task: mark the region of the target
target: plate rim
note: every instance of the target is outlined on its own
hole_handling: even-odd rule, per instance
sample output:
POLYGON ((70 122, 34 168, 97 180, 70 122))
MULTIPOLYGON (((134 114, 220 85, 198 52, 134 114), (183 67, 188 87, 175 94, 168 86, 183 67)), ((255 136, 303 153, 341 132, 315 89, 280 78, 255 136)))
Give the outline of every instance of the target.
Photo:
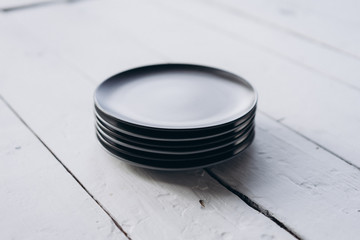
POLYGON ((255 124, 254 118, 243 127, 239 131, 235 130, 229 133, 229 135, 217 137, 206 139, 199 139, 201 140, 196 139, 184 141, 183 140, 175 141, 168 141, 165 139, 155 139, 157 140, 151 139, 151 140, 133 136, 111 130, 111 129, 105 126, 100 122, 96 120, 95 123, 95 128, 98 127, 103 131, 109 136, 116 139, 135 146, 146 148, 161 149, 171 151, 180 151, 184 149, 199 149, 206 148, 206 146, 215 146, 226 142, 239 137, 241 133, 245 130, 247 126, 251 124, 255 124))
POLYGON ((146 160, 152 162, 152 161, 157 162, 183 161, 187 162, 188 161, 194 161, 203 160, 216 157, 232 152, 241 147, 241 145, 248 141, 249 137, 255 134, 255 128, 253 128, 241 142, 236 146, 231 148, 224 151, 220 151, 219 153, 214 153, 209 155, 207 154, 198 154, 201 156, 182 156, 177 159, 172 159, 177 155, 155 154, 156 155, 160 155, 157 157, 153 157, 155 156, 148 157, 146 152, 142 153, 136 153, 130 152, 133 150, 126 150, 121 147, 122 146, 117 146, 109 142, 97 131, 95 131, 97 139, 102 142, 114 149, 122 154, 128 155, 131 157, 133 157, 146 160))
POLYGON ((204 147, 206 148, 200 150, 186 151, 171 151, 164 149, 163 150, 147 148, 136 146, 123 142, 120 140, 113 137, 106 133, 100 128, 99 129, 96 125, 96 130, 104 137, 115 144, 122 146, 120 147, 128 148, 135 151, 140 151, 146 153, 152 154, 152 153, 156 154, 175 155, 181 155, 183 156, 195 154, 204 154, 208 152, 212 152, 232 145, 235 144, 234 147, 241 144, 251 133, 252 131, 255 127, 255 124, 256 123, 252 122, 246 126, 243 130, 243 131, 238 134, 233 138, 232 138, 227 142, 223 143, 219 145, 208 148, 204 147))
POLYGON ((103 113, 107 116, 115 119, 125 124, 138 128, 142 128, 157 131, 171 131, 202 130, 206 130, 220 127, 233 124, 240 120, 244 116, 250 112, 256 107, 258 100, 258 94, 255 88, 246 80, 238 75, 235 74, 228 71, 213 67, 202 65, 186 63, 163 63, 161 64, 154 64, 137 67, 126 70, 116 74, 108 78, 98 85, 98 86, 95 90, 93 97, 95 105, 103 113), (210 71, 219 72, 231 76, 239 81, 246 84, 253 91, 254 95, 254 100, 251 106, 246 112, 234 118, 223 123, 200 127, 188 128, 190 127, 167 127, 163 128, 150 124, 141 124, 127 121, 111 114, 104 110, 98 103, 97 94, 100 88, 108 81, 116 77, 135 71, 143 71, 147 69, 156 68, 165 68, 168 67, 179 67, 199 69, 210 71))
MULTIPOLYGON (((116 133, 119 132, 122 134, 128 135, 132 137, 135 137, 140 139, 144 139, 162 142, 167 141, 176 142, 193 141, 210 140, 214 138, 219 137, 232 132, 238 132, 242 130, 249 124, 255 121, 256 114, 255 111, 245 119, 238 125, 228 129, 225 131, 219 131, 219 133, 213 134, 214 133, 206 134, 204 130, 204 136, 199 136, 183 138, 169 138, 164 136, 160 137, 156 136, 156 132, 152 135, 146 135, 128 130, 114 125, 105 120, 95 112, 95 122, 99 122, 111 131, 116 133)), ((166 133, 170 135, 174 133, 168 132, 166 133)), ((186 134, 191 134, 191 131, 186 134)))
POLYGON ((253 133, 247 140, 248 140, 246 144, 242 146, 242 149, 240 150, 232 156, 227 158, 216 161, 206 164, 199 165, 187 167, 165 167, 153 166, 139 163, 129 160, 126 159, 113 153, 106 148, 99 140, 98 143, 105 151, 108 154, 115 158, 124 162, 129 165, 145 169, 164 171, 183 171, 192 170, 214 166, 234 159, 240 156, 247 149, 251 146, 255 138, 255 129, 253 133))

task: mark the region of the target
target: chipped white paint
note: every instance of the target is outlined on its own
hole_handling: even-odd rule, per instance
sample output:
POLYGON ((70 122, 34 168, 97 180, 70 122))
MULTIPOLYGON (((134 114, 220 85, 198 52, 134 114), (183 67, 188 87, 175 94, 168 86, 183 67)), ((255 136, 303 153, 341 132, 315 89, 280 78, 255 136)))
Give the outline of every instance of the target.
POLYGON ((0 98, 0 199, 0 239, 109 239, 126 239, 122 232, 117 228, 110 218, 93 200, 43 145, 9 109, 0 98))
POLYGON ((344 162, 294 133, 259 113, 257 120, 256 138, 253 144, 240 161, 233 161, 214 167, 211 171, 237 191, 244 193, 263 208, 267 209, 281 221, 286 223, 289 228, 294 230, 305 239, 352 239, 360 235, 360 207, 359 203, 360 195, 360 171, 344 162))

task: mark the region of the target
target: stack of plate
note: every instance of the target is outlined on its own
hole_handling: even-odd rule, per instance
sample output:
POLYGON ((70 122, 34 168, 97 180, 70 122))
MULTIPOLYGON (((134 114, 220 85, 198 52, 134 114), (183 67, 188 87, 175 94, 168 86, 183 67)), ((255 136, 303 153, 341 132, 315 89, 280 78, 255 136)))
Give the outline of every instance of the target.
POLYGON ((113 155, 134 165, 148 168, 173 170, 188 169, 210 166, 233 158, 249 146, 254 138, 254 121, 257 99, 257 95, 253 87, 246 81, 238 76, 222 70, 197 65, 179 64, 163 64, 142 67, 125 71, 106 80, 96 89, 95 96, 96 133, 99 141, 106 150, 113 155))

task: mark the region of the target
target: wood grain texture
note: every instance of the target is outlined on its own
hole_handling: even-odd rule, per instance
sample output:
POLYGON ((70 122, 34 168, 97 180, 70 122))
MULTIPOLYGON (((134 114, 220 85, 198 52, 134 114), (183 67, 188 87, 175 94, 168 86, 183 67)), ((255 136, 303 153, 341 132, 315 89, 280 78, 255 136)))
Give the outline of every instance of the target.
MULTIPOLYGON (((274 28, 260 22, 254 21, 243 15, 234 12, 226 8, 221 8, 214 4, 211 4, 207 1, 157 1, 160 7, 164 8, 165 11, 177 11, 182 14, 184 18, 190 17, 199 24, 206 28, 210 28, 230 37, 246 43, 278 57, 296 64, 325 77, 330 81, 337 81, 343 83, 351 88, 356 88, 360 90, 360 69, 359 71, 360 61, 352 57, 299 37, 289 32, 274 28)), ((324 7, 329 4, 323 4, 324 7)), ((299 0, 297 3, 303 2, 299 0)))
POLYGON ((211 171, 231 188, 242 193, 246 193, 248 197, 275 216, 282 222, 286 223, 288 227, 296 232, 302 239, 352 239, 360 234, 360 230, 357 226, 360 221, 360 210, 359 206, 360 192, 360 172, 317 146, 309 142, 261 114, 257 118, 257 135, 253 144, 244 154, 241 161, 233 161, 214 167, 211 171))
POLYGON ((126 239, 122 232, 117 228, 110 218, 81 187, 46 148, 42 144, 10 110, 0 98, 0 199, 0 210, 1 214, 0 223, 0 239, 7 239, 126 239))
MULTIPOLYGON (((2 53, 0 61, 4 67, 1 73, 2 80, 0 89, 3 95, 36 133, 81 182, 94 197, 113 217, 132 239, 259 239, 263 238, 294 239, 291 235, 268 218, 254 210, 203 171, 196 171, 172 173, 152 171, 134 168, 110 156, 99 147, 94 134, 93 95, 96 84, 92 82, 82 73, 75 70, 73 66, 56 55, 47 47, 27 33, 27 29, 14 25, 10 29, 6 27, 2 28, 6 33, 0 45, 2 53), (203 200, 203 207, 199 200, 203 200)), ((116 68, 125 69, 135 64, 143 64, 152 60, 142 52, 138 56, 130 54, 137 50, 137 46, 127 41, 125 45, 117 44, 122 57, 117 58, 116 68)), ((91 50, 94 44, 105 35, 97 33, 84 44, 82 50, 91 50)), ((108 45, 113 52, 113 46, 109 38, 108 45)), ((74 43, 71 39, 79 39, 72 36, 68 44, 74 43)), ((107 59, 102 54, 99 59, 107 59)), ((68 42, 65 37, 60 41, 68 42)), ((53 21, 47 18, 48 23, 53 21)))
MULTIPOLYGON (((301 1, 290 2, 283 0, 274 0, 268 1, 264 0, 246 1, 227 0, 221 1, 212 1, 218 7, 226 9, 230 12, 235 12, 235 14, 242 15, 252 20, 293 34, 299 37, 341 53, 351 56, 358 60, 360 56, 360 33, 358 30, 359 17, 358 13, 360 6, 358 3, 353 4, 351 1, 342 2, 343 8, 348 9, 342 12, 342 16, 346 15, 355 20, 346 21, 343 17, 331 16, 331 14, 323 14, 319 7, 313 7, 312 3, 296 3, 301 1)), ((332 11, 337 11, 334 7, 332 11)), ((337 4, 339 6, 340 0, 337 4)))

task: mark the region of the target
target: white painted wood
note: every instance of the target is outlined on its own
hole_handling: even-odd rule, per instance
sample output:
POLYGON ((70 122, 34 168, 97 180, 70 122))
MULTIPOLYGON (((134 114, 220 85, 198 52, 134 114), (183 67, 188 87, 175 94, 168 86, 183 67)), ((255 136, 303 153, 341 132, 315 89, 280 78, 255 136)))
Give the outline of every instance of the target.
POLYGON ((359 24, 360 22, 359 14, 360 8, 360 2, 356 0, 337 0, 327 1, 321 0, 317 1, 305 0, 303 1, 299 1, 293 2, 293 7, 300 10, 300 11, 312 9, 311 10, 314 14, 324 16, 328 18, 332 18, 337 20, 339 19, 346 24, 359 24))
POLYGON ((9 10, 23 7, 39 5, 58 1, 60 0, 0 0, 0 10, 9 10))
POLYGON ((110 218, 81 187, 56 159, 9 109, 0 98, 0 199, 0 239, 121 239, 126 239, 122 232, 117 228, 110 218))
POLYGON ((163 7, 165 11, 177 11, 182 12, 184 18, 190 16, 205 28, 211 28, 216 30, 220 34, 228 35, 230 37, 247 43, 286 60, 291 61, 306 68, 326 77, 330 80, 342 82, 350 87, 357 87, 360 91, 360 60, 354 58, 332 50, 325 47, 303 39, 289 32, 283 31, 255 21, 253 21, 245 16, 236 14, 230 14, 227 10, 208 3, 208 1, 193 1, 158 1, 159 7, 163 7))
MULTIPOLYGON (((3 95, 38 135, 75 175, 99 202, 106 208, 132 239, 259 239, 264 238, 293 239, 292 236, 269 219, 248 206, 241 200, 202 171, 182 172, 174 173, 151 171, 131 167, 112 157, 102 150, 96 140, 94 133, 94 122, 92 97, 96 85, 62 59, 53 54, 51 49, 26 32, 30 28, 22 28, 12 23, 12 18, 5 17, 1 22, 7 24, 0 26, 4 34, 0 46, 0 60, 2 67, 0 88, 3 95), (205 208, 200 205, 199 200, 204 200, 205 208)), ((80 50, 86 55, 87 63, 94 61, 99 63, 97 71, 105 71, 114 67, 109 59, 109 52, 97 50, 100 55, 94 55, 94 44, 99 41, 107 48, 121 52, 121 57, 116 56, 116 67, 120 70, 139 64, 149 63, 155 59, 143 51, 137 55, 132 55, 138 47, 127 40, 116 39, 116 45, 112 44, 111 35, 102 35, 101 29, 95 28, 79 28, 77 24, 70 24, 64 21, 68 28, 59 30, 70 31, 66 34, 59 32, 64 38, 58 38, 70 48, 78 49, 73 44, 84 36, 89 41, 83 41, 80 50), (77 36, 68 34, 76 29, 81 29, 77 36), (96 34, 92 34, 90 39, 87 30, 97 30, 96 34)), ((56 28, 56 21, 50 17, 46 23, 56 28)), ((52 33, 44 29, 49 35, 46 41, 52 41, 52 33)), ((39 10, 33 17, 44 17, 39 13, 45 10, 39 10)), ((59 43, 59 50, 65 46, 59 43)), ((83 19, 83 25, 89 19, 83 19)), ((63 20, 68 19, 65 13, 63 20)), ((59 8, 65 10, 69 8, 59 8)))
POLYGON ((354 110, 353 106, 360 105, 360 96, 358 91, 335 81, 331 81, 326 77, 253 46, 245 41, 235 40, 198 24, 192 19, 174 11, 167 11, 144 2, 134 2, 127 4, 122 4, 117 1, 110 1, 105 3, 93 2, 86 3, 68 8, 64 6, 53 11, 40 10, 36 12, 36 16, 32 13, 21 14, 21 18, 14 14, 10 16, 25 25, 31 23, 39 27, 28 29, 36 34, 46 45, 55 50, 75 66, 91 76, 99 82, 111 73, 103 74, 109 70, 113 72, 122 70, 117 61, 125 56, 120 49, 120 41, 135 42, 138 47, 132 52, 130 57, 137 60, 144 59, 144 54, 155 52, 159 57, 152 62, 167 59, 178 62, 191 62, 211 65, 224 68, 240 75, 251 81, 258 89, 260 98, 259 103, 260 109, 271 116, 329 149, 355 165, 360 166, 360 150, 357 146, 360 141, 360 132, 360 113, 354 110), (50 17, 54 19, 51 26, 41 20, 50 17), (59 9, 67 13, 66 19, 59 9), (103 40, 102 48, 92 46, 99 46, 103 40), (81 22, 77 21, 81 13, 81 22), (138 18, 135 12, 143 17, 138 18), (104 59, 109 59, 104 65, 104 59), (95 59, 91 56, 100 56, 95 59))
MULTIPOLYGON (((275 118, 287 117, 282 122, 320 142, 334 151, 340 152, 356 163, 359 153, 357 149, 358 113, 351 108, 359 103, 358 92, 334 81, 263 51, 244 41, 234 40, 218 34, 218 30, 208 30, 191 19, 172 11, 166 12, 162 9, 145 3, 118 4, 109 0, 109 4, 87 3, 78 7, 62 7, 55 10, 42 10, 11 16, 10 20, 19 22, 25 28, 1 28, 15 38, 6 43, 19 51, 13 62, 20 63, 24 57, 21 49, 27 49, 29 61, 23 60, 22 67, 27 71, 15 75, 10 69, 6 77, 13 80, 6 83, 7 96, 21 113, 41 135, 76 171, 77 176, 82 176, 111 211, 119 219, 127 219, 131 210, 120 209, 117 205, 129 204, 127 208, 134 209, 140 208, 137 219, 151 213, 157 215, 149 220, 158 223, 161 217, 166 223, 172 218, 166 217, 173 212, 166 199, 164 210, 156 214, 151 211, 157 202, 155 193, 150 192, 159 181, 173 199, 179 199, 178 194, 184 188, 171 186, 181 180, 172 179, 172 174, 144 171, 119 163, 108 157, 106 161, 100 161, 105 155, 94 150, 94 143, 88 145, 83 143, 84 139, 92 139, 87 132, 91 127, 93 117, 85 112, 91 111, 92 90, 87 80, 75 73, 49 52, 55 51, 73 67, 91 76, 94 82, 98 82, 112 71, 119 71, 135 65, 168 59, 175 61, 188 61, 214 65, 239 73, 253 82, 259 90, 261 109, 275 118), (21 96, 15 96, 18 80, 29 89, 36 83, 48 89, 34 97, 22 89, 21 96), (113 189, 125 189, 130 196, 132 191, 139 192, 146 203, 133 196, 125 201, 116 190, 114 200, 105 194, 113 193, 113 189), (27 85, 19 80, 28 72, 36 81, 27 85), (47 126, 37 121, 39 113, 48 117, 47 126), (75 151, 68 147, 75 142, 84 144, 75 151), (133 176, 134 172, 156 181, 139 180, 139 176, 133 176), (45 16, 51 23, 51 28, 41 21, 45 16), (41 97, 47 97, 52 102, 41 103, 41 97), (119 184, 119 174, 126 174, 122 179, 125 183, 119 184), (106 185, 101 185, 98 179, 106 179, 106 185), (99 168, 91 169, 87 160, 99 168), (69 98, 64 102, 60 101, 65 94, 69 98), (29 96, 29 101, 24 102, 22 96, 29 96), (27 108, 37 106, 34 113, 27 108), (76 88, 83 91, 76 97, 76 88), (139 189, 140 185, 146 190, 143 194, 139 189), (27 24, 38 27, 29 29, 27 24), (35 43, 43 41, 41 47, 35 43), (57 73, 56 77, 52 76, 53 71, 57 73), (41 68, 43 72, 33 70, 41 68), (54 121, 58 127, 54 129, 54 121), (76 111, 83 111, 82 115, 76 111)), ((245 156, 245 161, 233 162, 218 167, 213 170, 229 184, 249 196, 301 236, 311 239, 357 238, 358 234, 356 209, 359 196, 359 172, 339 159, 317 148, 313 144, 260 115, 257 123, 259 127, 255 144, 245 156)), ((134 236, 143 236, 149 233, 149 225, 123 220, 127 230, 133 228, 134 236)), ((191 196, 186 200, 184 210, 199 198, 200 192, 185 191, 191 196)), ((226 217, 237 215, 237 211, 229 211, 235 204, 228 208, 226 217)), ((196 183, 200 177, 185 176, 196 183)), ((178 226, 186 226, 179 220, 178 226)), ((208 222, 215 222, 206 216, 208 222)), ((179 173, 178 178, 185 177, 179 173)))
POLYGON ((303 239, 353 239, 358 237, 360 233, 359 223, 360 219, 359 201, 360 197, 360 172, 355 168, 346 164, 327 152, 297 135, 261 114, 258 114, 257 121, 256 138, 249 151, 245 152, 241 161, 232 161, 213 168, 212 172, 236 190, 246 193, 248 197, 272 213, 281 221, 286 223, 290 228, 295 230, 303 239))
POLYGON ((360 8, 360 3, 355 0, 334 0, 328 1, 320 0, 316 1, 306 0, 285 1, 281 0, 272 0, 267 3, 272 6, 267 10, 272 10, 278 8, 278 12, 287 15, 294 15, 299 17, 298 12, 300 15, 309 15, 307 14, 315 15, 325 21, 329 19, 340 21, 340 23, 355 26, 358 24, 360 19, 358 15, 360 8))
MULTIPOLYGON (((308 7, 300 9, 291 2, 283 0, 256 0, 252 1, 240 0, 215 0, 210 3, 214 3, 217 7, 227 9, 228 13, 232 13, 245 16, 250 19, 256 22, 260 22, 265 25, 271 26, 275 28, 290 32, 300 37, 327 47, 336 51, 338 51, 353 57, 359 59, 360 55, 360 33, 358 30, 359 14, 352 16, 357 19, 355 23, 344 21, 340 18, 336 18, 326 15, 321 15, 317 12, 312 10, 312 4, 308 2, 308 7)), ((354 8, 354 12, 359 11, 359 4, 347 4, 346 9, 354 8)), ((349 9, 342 14, 347 15, 349 9)), ((324 5, 328 4, 327 1, 324 5)))

